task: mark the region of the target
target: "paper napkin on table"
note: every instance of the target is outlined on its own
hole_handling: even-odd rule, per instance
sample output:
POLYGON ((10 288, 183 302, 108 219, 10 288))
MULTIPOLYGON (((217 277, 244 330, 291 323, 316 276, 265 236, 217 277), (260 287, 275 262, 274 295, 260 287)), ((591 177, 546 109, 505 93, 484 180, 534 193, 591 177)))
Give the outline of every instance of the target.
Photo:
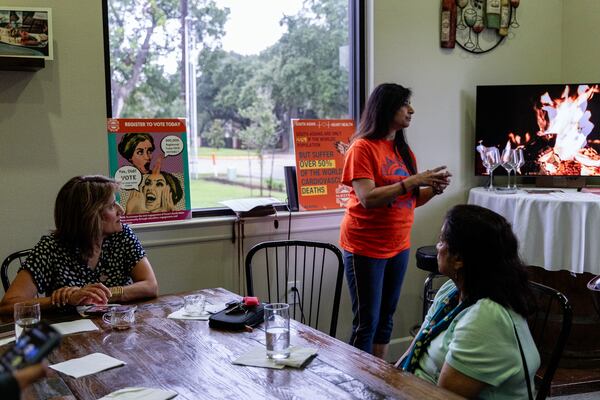
MULTIPOLYGON (((79 332, 91 331, 95 331, 100 329, 91 321, 86 319, 81 319, 79 320, 71 321, 59 323, 51 324, 57 331, 63 335, 71 334, 79 332)), ((0 346, 7 344, 15 340, 15 336, 8 336, 10 337, 0 338, 0 346)))
POLYGON ((224 310, 226 307, 225 303, 210 304, 206 303, 205 308, 206 312, 207 310, 207 314, 201 315, 196 315, 194 316, 186 314, 184 308, 183 308, 168 315, 168 318, 175 319, 180 319, 203 320, 208 320, 211 314, 224 310))
POLYGON ((115 399, 122 400, 166 400, 176 397, 177 393, 173 391, 167 390, 139 387, 130 387, 115 391, 99 399, 100 400, 111 400, 115 399))
POLYGON ((0 339, 0 346, 7 344, 11 342, 15 341, 15 337, 13 336, 9 336, 11 337, 8 337, 0 339))
POLYGON ((83 357, 70 360, 49 366, 50 368, 68 375, 77 378, 92 374, 126 364, 122 361, 102 353, 94 353, 83 357))
POLYGON ((79 320, 50 324, 63 335, 71 334, 73 333, 89 331, 95 331, 100 329, 90 320, 88 319, 79 319, 79 320))
POLYGON ((317 349, 294 346, 290 347, 290 356, 286 359, 275 360, 267 358, 265 346, 254 348, 233 361, 234 364, 270 368, 281 369, 287 366, 297 368, 301 367, 312 357, 317 354, 317 349))

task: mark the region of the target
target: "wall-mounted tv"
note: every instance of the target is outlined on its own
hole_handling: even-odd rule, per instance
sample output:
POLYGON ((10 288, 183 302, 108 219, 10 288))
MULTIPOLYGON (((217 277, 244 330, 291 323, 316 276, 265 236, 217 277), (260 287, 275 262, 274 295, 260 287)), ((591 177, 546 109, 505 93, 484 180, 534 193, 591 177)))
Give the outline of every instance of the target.
MULTIPOLYGON (((512 148, 523 147, 525 162, 520 168, 521 176, 600 176, 600 83, 577 83, 573 84, 513 85, 477 86, 476 99, 476 142, 472 149, 476 152, 475 171, 478 176, 486 173, 475 146, 481 145, 488 147, 496 146, 501 151, 508 146, 512 148)), ((503 168, 499 167, 495 172, 502 172, 503 168)))

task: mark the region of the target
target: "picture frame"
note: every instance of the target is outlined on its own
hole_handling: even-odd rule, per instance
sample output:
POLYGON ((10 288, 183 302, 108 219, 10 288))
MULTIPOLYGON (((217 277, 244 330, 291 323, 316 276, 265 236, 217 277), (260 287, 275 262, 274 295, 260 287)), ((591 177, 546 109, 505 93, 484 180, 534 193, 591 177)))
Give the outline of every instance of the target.
POLYGON ((19 58, 29 58, 49 60, 53 60, 53 49, 52 16, 51 8, 25 7, 16 6, 12 7, 0 6, 0 60, 2 57, 19 58))

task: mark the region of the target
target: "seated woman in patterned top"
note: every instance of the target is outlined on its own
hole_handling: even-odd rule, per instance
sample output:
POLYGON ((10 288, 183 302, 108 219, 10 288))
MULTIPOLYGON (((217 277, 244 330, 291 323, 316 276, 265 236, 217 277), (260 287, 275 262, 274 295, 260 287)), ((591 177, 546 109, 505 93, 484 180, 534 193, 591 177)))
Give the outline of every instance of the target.
POLYGON ((14 303, 31 300, 43 294, 47 296, 35 299, 43 308, 60 307, 67 305, 102 304, 118 301, 122 302, 158 296, 158 286, 153 270, 138 239, 128 225, 122 224, 120 219, 124 211, 114 198, 119 185, 114 180, 101 176, 79 176, 71 179, 62 187, 57 196, 54 214, 56 229, 49 235, 43 236, 32 251, 4 296, 0 304, 0 313, 12 313, 14 303))

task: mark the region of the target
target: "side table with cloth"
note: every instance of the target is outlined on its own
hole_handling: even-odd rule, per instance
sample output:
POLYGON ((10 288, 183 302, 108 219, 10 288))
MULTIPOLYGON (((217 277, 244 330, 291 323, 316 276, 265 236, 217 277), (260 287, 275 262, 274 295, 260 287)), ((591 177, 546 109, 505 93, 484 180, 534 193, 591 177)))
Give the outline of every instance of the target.
POLYGON ((566 189, 561 192, 549 192, 545 193, 532 189, 533 193, 520 190, 515 194, 501 194, 481 188, 472 188, 469 193, 468 203, 482 206, 490 209, 505 217, 511 223, 520 245, 520 254, 527 264, 540 266, 549 271, 567 270, 579 274, 588 272, 596 275, 600 274, 600 196, 589 193, 582 193, 566 189))

